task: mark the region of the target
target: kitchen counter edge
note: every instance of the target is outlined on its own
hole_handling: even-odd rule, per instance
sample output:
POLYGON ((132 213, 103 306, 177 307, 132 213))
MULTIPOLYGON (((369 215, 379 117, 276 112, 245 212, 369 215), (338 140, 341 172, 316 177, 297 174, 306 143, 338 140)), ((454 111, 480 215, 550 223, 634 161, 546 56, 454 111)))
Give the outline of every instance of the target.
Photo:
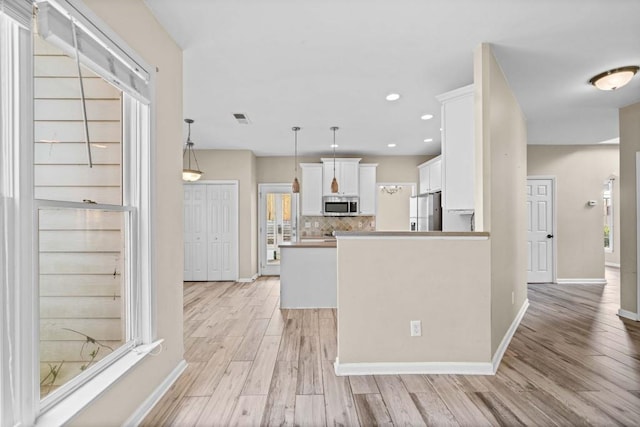
POLYGON ((444 232, 440 231, 424 232, 396 232, 390 231, 386 232, 382 231, 378 232, 359 232, 337 231, 333 233, 337 239, 346 238, 395 238, 399 237, 416 238, 437 238, 441 239, 452 238, 478 238, 485 239, 490 236, 490 232, 444 232))

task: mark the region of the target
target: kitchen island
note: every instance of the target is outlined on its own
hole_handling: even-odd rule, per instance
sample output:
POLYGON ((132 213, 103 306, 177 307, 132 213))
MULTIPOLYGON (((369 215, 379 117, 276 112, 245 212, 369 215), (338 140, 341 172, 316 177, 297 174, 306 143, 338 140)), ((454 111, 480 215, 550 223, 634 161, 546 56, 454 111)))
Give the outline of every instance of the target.
POLYGON ((337 308, 337 252, 335 239, 319 240, 312 241, 285 243, 279 245, 281 250, 280 295, 280 308, 289 309, 318 308, 337 308))

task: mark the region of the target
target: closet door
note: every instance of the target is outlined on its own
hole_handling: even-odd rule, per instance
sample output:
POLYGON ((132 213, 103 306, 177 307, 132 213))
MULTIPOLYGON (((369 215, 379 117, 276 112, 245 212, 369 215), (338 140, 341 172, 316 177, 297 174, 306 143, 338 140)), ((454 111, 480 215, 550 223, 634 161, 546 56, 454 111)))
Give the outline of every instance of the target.
POLYGON ((222 280, 236 280, 238 250, 237 241, 237 186, 232 184, 220 184, 218 185, 207 185, 207 240, 208 244, 207 265, 207 280, 211 281, 222 280))
POLYGON ((184 281, 207 281, 207 265, 206 263, 207 253, 206 240, 207 242, 206 225, 206 187, 199 185, 194 185, 184 184, 184 281))

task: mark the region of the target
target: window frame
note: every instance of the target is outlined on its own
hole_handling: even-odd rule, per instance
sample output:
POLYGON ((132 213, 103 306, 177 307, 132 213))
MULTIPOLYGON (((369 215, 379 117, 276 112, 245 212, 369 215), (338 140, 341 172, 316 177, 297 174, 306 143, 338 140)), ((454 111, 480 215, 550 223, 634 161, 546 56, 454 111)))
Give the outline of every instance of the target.
POLYGON ((147 105, 123 90, 122 130, 123 138, 123 198, 123 205, 90 205, 82 203, 34 199, 33 94, 33 31, 8 15, 0 13, 0 55, 3 67, 0 71, 0 94, 4 91, 0 105, 0 197, 0 225, 6 236, 0 249, 0 300, 5 312, 0 333, 0 424, 57 425, 67 422, 161 344, 162 340, 156 340, 156 293, 154 287, 155 256, 153 239, 155 222, 153 217, 155 165, 155 74, 149 65, 89 9, 78 0, 57 0, 57 4, 63 6, 71 16, 93 31, 110 47, 148 72, 150 95, 147 105), (38 210, 43 207, 51 208, 118 211, 127 213, 130 233, 127 245, 130 288, 132 299, 129 310, 132 334, 130 344, 122 347, 67 383, 49 399, 39 399, 39 309, 38 258, 38 210), (13 37, 7 37, 7 27, 18 28, 13 37))

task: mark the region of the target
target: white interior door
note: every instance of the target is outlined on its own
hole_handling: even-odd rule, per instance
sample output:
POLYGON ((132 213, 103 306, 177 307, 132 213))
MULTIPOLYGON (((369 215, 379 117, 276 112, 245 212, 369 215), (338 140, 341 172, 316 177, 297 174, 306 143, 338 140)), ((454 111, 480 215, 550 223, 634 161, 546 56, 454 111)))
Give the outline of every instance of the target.
POLYGON ((222 184, 220 185, 207 185, 207 233, 208 251, 207 255, 208 269, 207 276, 209 281, 224 280, 237 280, 237 215, 237 186, 233 184, 222 184))
POLYGON ((206 189, 204 186, 184 185, 184 281, 202 281, 207 280, 207 269, 206 260, 207 252, 206 243, 207 239, 206 228, 206 189))
POLYGON ((291 184, 261 184, 259 189, 260 241, 260 275, 280 275, 280 250, 279 245, 284 242, 296 241, 297 219, 297 196, 291 192, 291 184))
POLYGON ((527 234, 528 256, 528 283, 553 283, 554 261, 554 243, 553 216, 554 210, 553 179, 527 179, 527 201, 528 221, 527 234))

